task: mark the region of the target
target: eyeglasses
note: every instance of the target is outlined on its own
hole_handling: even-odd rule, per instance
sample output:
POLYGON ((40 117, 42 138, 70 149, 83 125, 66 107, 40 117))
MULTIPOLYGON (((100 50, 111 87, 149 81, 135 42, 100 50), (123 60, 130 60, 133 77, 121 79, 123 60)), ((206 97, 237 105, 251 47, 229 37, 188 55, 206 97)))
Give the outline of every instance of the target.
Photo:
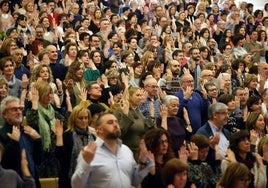
POLYGON ((101 87, 99 86, 95 86, 91 87, 91 89, 101 89, 101 87))
POLYGON ((159 87, 157 86, 150 85, 152 86, 147 85, 147 87, 153 88, 154 89, 159 87))
POLYGON ((208 91, 213 92, 213 91, 217 91, 219 89, 215 88, 210 88, 212 89, 208 89, 208 91))
POLYGON ((21 111, 25 108, 21 107, 10 107, 12 108, 8 108, 5 110, 14 112, 21 111))
POLYGON ((160 144, 165 145, 163 144, 168 144, 168 140, 160 140, 160 144))
POLYGON ((118 79, 118 77, 112 77, 108 78, 112 80, 113 79, 118 79))
POLYGON ((213 75, 203 75, 203 77, 213 77, 213 75))
POLYGON ((193 80, 186 80, 182 82, 190 83, 193 83, 195 81, 193 80))
POLYGON ((216 114, 224 115, 228 115, 228 112, 216 112, 216 114))

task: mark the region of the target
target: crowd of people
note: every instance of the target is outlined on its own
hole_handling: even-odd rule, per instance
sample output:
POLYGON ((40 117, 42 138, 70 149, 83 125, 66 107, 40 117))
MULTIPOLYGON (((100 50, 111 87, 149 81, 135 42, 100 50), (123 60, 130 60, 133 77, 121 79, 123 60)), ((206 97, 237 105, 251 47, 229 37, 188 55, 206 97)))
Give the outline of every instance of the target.
POLYGON ((261 9, 256 9, 254 5, 245 1, 237 2, 232 0, 81 0, 0 0, 0 7, 0 143, 0 184, 7 188, 16 187, 41 187, 40 178, 59 177, 58 184, 60 188, 103 187, 181 188, 232 188, 266 188, 268 172, 268 37, 268 3, 261 9))

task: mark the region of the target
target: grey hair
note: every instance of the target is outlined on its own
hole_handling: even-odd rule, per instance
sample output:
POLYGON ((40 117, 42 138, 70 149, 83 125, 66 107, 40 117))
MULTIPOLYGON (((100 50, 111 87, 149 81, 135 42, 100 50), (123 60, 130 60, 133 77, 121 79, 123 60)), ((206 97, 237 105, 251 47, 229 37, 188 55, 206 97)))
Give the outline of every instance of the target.
POLYGON ((214 113, 216 113, 220 111, 220 110, 224 110, 228 109, 228 106, 223 103, 218 102, 214 104, 211 104, 208 109, 208 118, 211 119, 212 119, 214 113))
POLYGON ((163 100, 163 104, 168 105, 169 105, 171 100, 178 100, 179 102, 179 98, 173 95, 166 95, 163 100))
POLYGON ((20 102, 19 98, 12 96, 7 96, 6 98, 2 100, 0 108, 0 113, 1 115, 5 112, 7 108, 7 104, 14 101, 20 103, 20 102))

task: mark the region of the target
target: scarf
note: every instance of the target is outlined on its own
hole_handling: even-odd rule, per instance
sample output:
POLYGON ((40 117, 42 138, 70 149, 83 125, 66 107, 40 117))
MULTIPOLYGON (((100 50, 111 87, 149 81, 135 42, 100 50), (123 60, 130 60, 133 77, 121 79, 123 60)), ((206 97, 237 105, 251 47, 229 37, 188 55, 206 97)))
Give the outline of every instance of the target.
POLYGON ((39 131, 42 138, 43 144, 43 150, 45 151, 49 151, 51 148, 51 134, 55 127, 55 112, 53 108, 49 103, 48 108, 44 108, 39 102, 38 107, 38 114, 39 120, 38 118, 39 127, 39 131))
POLYGON ((75 170, 77 163, 77 159, 82 147, 83 147, 87 145, 89 141, 94 141, 95 139, 95 137, 91 134, 89 133, 88 128, 85 130, 80 129, 76 127, 75 126, 72 136, 73 140, 73 144, 71 158, 70 163, 69 174, 69 178, 71 178, 75 170))

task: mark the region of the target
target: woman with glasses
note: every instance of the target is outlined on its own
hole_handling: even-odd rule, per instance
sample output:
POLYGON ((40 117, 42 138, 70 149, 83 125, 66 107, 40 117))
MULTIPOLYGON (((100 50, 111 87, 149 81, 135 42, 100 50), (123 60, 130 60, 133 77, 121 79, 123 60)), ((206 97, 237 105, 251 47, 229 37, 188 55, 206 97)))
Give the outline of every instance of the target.
POLYGON ((185 108, 183 109, 184 113, 184 119, 177 117, 177 115, 179 108, 179 100, 176 96, 170 95, 166 95, 163 101, 164 106, 161 106, 160 110, 160 114, 161 118, 157 118, 156 122, 157 126, 162 128, 168 131, 169 134, 171 135, 172 143, 171 147, 176 155, 178 155, 178 151, 186 140, 189 140, 190 137, 192 132, 192 128, 190 124, 190 120, 189 119, 187 110, 185 108))
POLYGON ((170 144, 171 144, 171 139, 167 131, 163 129, 158 128, 156 129, 150 130, 146 132, 143 136, 147 149, 154 155, 155 160, 156 170, 155 174, 153 174, 149 173, 144 179, 141 184, 141 188, 147 188, 151 187, 156 188, 165 188, 163 181, 161 179, 161 175, 163 167, 166 163, 166 162, 175 157, 170 144))

